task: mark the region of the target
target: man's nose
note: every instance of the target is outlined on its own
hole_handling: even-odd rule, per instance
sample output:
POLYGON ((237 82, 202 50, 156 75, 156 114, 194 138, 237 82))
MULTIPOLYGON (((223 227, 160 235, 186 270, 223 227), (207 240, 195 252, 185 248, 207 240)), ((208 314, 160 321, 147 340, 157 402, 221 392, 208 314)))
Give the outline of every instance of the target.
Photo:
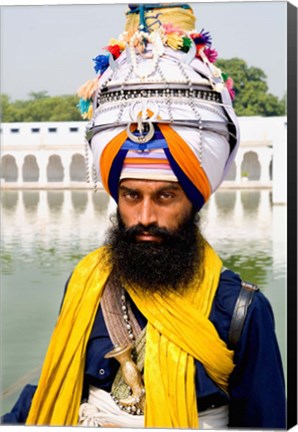
POLYGON ((158 216, 157 213, 154 203, 149 199, 144 199, 140 204, 138 218, 138 223, 143 224, 141 225, 147 226, 151 224, 157 223, 158 216))

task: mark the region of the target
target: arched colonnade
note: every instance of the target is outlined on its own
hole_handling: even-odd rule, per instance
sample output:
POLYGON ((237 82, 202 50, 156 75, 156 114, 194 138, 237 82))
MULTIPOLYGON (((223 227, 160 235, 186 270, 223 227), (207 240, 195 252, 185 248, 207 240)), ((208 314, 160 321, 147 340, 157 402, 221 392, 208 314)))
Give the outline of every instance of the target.
MULTIPOLYGON (((57 152, 42 151, 34 152, 24 152, 20 151, 8 152, 1 157, 1 176, 4 182, 15 182, 19 184, 31 182, 41 185, 46 185, 53 182, 68 185, 72 182, 86 182, 86 172, 84 156, 82 153, 74 152, 69 148, 69 151, 57 152)), ((265 147, 256 149, 252 147, 240 147, 236 160, 234 161, 226 178, 227 181, 233 181, 237 183, 244 181, 254 181, 266 184, 272 181, 272 149, 265 147)))
POLYGON ((1 159, 1 176, 5 182, 16 182, 19 184, 31 182, 44 185, 53 182, 57 183, 68 184, 72 182, 85 182, 86 177, 86 173, 84 156, 79 153, 64 152, 63 154, 55 153, 41 154, 41 151, 37 154, 31 153, 14 152, 3 155, 1 159))

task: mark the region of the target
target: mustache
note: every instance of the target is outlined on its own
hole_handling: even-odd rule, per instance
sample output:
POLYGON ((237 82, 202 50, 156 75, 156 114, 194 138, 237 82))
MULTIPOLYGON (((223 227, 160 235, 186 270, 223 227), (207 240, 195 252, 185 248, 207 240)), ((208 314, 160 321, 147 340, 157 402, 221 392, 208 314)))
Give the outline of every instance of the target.
MULTIPOLYGON (((159 237, 166 241, 170 240, 173 236, 173 231, 163 227, 159 227, 157 224, 153 223, 153 224, 146 225, 140 224, 135 225, 128 228, 123 226, 121 227, 124 235, 127 240, 135 240, 136 237, 141 234, 146 233, 149 235, 156 237, 159 237)), ((177 237, 177 233, 175 233, 176 239, 177 237)))

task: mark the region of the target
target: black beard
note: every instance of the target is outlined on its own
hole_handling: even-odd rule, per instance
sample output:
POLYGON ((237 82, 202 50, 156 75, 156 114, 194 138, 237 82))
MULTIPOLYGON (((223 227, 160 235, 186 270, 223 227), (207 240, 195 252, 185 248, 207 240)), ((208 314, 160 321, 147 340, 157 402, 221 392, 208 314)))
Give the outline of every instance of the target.
POLYGON ((125 227, 118 210, 117 213, 117 223, 107 233, 106 243, 111 253, 110 258, 113 269, 113 274, 116 279, 135 285, 144 291, 152 293, 157 292, 164 294, 170 291, 181 292, 185 289, 196 273, 201 280, 203 273, 204 241, 198 227, 198 216, 194 212, 182 221, 178 228, 171 231, 153 224, 146 226, 139 224, 129 228, 125 227), (161 242, 137 241, 136 236, 145 231, 152 236, 161 237, 161 242))

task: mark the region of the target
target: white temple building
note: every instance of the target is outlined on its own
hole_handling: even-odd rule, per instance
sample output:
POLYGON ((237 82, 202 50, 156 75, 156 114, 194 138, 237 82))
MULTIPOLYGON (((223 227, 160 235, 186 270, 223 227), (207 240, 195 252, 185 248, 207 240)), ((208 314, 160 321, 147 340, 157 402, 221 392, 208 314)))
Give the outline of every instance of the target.
MULTIPOLYGON (((29 189, 55 189, 92 188, 93 185, 86 182, 84 134, 86 122, 37 122, 35 123, 2 123, 1 128, 1 185, 3 189, 29 189)), ((239 117, 241 137, 240 147, 235 160, 221 188, 272 188, 272 200, 275 204, 287 202, 287 165, 287 118, 283 117, 239 117)))

